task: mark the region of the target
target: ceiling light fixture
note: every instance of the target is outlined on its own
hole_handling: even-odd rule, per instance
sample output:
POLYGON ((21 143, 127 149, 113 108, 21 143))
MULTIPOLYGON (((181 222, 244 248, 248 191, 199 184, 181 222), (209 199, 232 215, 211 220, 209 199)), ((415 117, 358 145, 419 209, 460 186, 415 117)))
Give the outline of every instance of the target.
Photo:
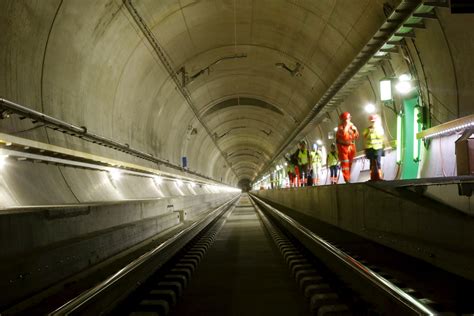
POLYGON ((162 178, 158 176, 154 176, 153 178, 156 184, 159 185, 162 183, 162 178))

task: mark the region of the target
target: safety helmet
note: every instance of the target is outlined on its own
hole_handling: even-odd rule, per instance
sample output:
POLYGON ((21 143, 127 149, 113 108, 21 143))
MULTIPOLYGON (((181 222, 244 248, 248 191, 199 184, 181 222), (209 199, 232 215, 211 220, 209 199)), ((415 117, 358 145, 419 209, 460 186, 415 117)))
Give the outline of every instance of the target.
POLYGON ((377 114, 373 114, 369 116, 369 121, 374 122, 378 120, 378 116, 377 114))
POLYGON ((302 140, 298 143, 301 145, 303 145, 307 146, 307 144, 306 140, 302 140))
POLYGON ((351 118, 351 114, 348 112, 343 112, 340 116, 340 120, 344 121, 351 118))

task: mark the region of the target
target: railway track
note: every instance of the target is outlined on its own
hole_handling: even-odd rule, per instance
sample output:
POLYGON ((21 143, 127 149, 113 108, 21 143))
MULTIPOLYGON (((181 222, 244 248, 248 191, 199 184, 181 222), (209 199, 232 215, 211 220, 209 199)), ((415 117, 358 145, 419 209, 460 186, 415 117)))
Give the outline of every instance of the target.
POLYGON ((178 236, 137 259, 109 278, 55 310, 49 315, 89 315, 93 314, 132 315, 366 315, 456 315, 442 310, 432 302, 419 296, 416 290, 401 286, 382 273, 378 273, 367 264, 358 260, 312 232, 288 216, 256 197, 243 194, 239 199, 228 202, 178 236))

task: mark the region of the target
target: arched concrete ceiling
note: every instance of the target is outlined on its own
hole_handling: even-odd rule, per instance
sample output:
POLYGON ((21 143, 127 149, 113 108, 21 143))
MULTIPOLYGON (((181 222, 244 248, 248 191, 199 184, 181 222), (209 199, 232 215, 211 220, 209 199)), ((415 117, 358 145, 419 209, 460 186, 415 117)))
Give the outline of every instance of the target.
POLYGON ((159 1, 136 1, 136 7, 170 57, 177 68, 183 67, 192 79, 186 84, 205 122, 213 132, 218 144, 228 157, 238 178, 250 177, 263 166, 290 133, 296 122, 301 121, 329 85, 359 51, 384 20, 382 1, 370 0, 354 1, 350 0, 292 1, 277 0, 193 1, 159 1), (261 153, 237 152, 233 148, 247 146, 261 153))
MULTIPOLYGON (((235 184, 241 179, 253 179, 319 99, 328 87, 357 54, 385 20, 382 3, 398 4, 400 0, 134 0, 71 1, 51 0, 22 1, 5 0, 0 8, 8 18, 4 34, 15 34, 1 42, 0 55, 5 57, 19 51, 17 69, 8 69, 9 74, 18 74, 14 85, 9 80, 0 81, 2 94, 36 109, 138 148, 178 164, 182 156, 188 156, 192 170, 235 184), (174 79, 175 75, 190 97, 185 97, 174 79)), ((60 145, 93 151, 97 149, 49 131, 39 130, 32 137, 60 145)))

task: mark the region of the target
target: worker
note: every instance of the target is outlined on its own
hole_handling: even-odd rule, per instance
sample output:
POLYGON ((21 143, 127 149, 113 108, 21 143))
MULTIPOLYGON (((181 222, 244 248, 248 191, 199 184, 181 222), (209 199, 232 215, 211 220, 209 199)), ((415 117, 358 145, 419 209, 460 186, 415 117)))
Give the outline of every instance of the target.
POLYGON ((346 183, 349 183, 350 181, 351 170, 352 162, 356 152, 355 140, 359 137, 359 133, 355 125, 351 121, 351 116, 349 112, 345 112, 340 115, 340 123, 337 131, 336 136, 338 151, 339 160, 340 160, 343 177, 346 183))
POLYGON ((319 183, 319 178, 320 172, 322 165, 322 154, 317 144, 313 144, 313 149, 310 153, 311 161, 312 161, 311 170, 310 174, 312 174, 313 185, 318 185, 319 183))
POLYGON ((311 163, 311 158, 309 152, 307 148, 307 144, 305 140, 301 140, 299 144, 299 148, 297 152, 297 153, 300 181, 301 186, 305 186, 307 184, 306 182, 306 178, 310 169, 311 163))
POLYGON ((294 187, 295 185, 295 165, 292 160, 289 154, 286 154, 285 157, 287 168, 287 172, 289 180, 289 187, 294 187))
POLYGON ((338 162, 339 164, 338 158, 338 154, 336 148, 336 144, 332 143, 331 146, 330 151, 327 156, 327 165, 329 169, 330 173, 330 183, 333 184, 337 184, 338 180, 338 162))
POLYGON ((291 160, 293 164, 295 172, 295 177, 294 179, 295 187, 299 187, 301 184, 301 175, 300 168, 298 164, 298 160, 299 148, 296 152, 291 155, 291 160))
POLYGON ((381 158, 383 155, 383 150, 384 130, 381 124, 379 116, 377 114, 369 115, 370 126, 364 130, 363 134, 365 142, 365 150, 366 158, 370 160, 370 179, 375 181, 384 179, 383 178, 381 167, 381 158))

